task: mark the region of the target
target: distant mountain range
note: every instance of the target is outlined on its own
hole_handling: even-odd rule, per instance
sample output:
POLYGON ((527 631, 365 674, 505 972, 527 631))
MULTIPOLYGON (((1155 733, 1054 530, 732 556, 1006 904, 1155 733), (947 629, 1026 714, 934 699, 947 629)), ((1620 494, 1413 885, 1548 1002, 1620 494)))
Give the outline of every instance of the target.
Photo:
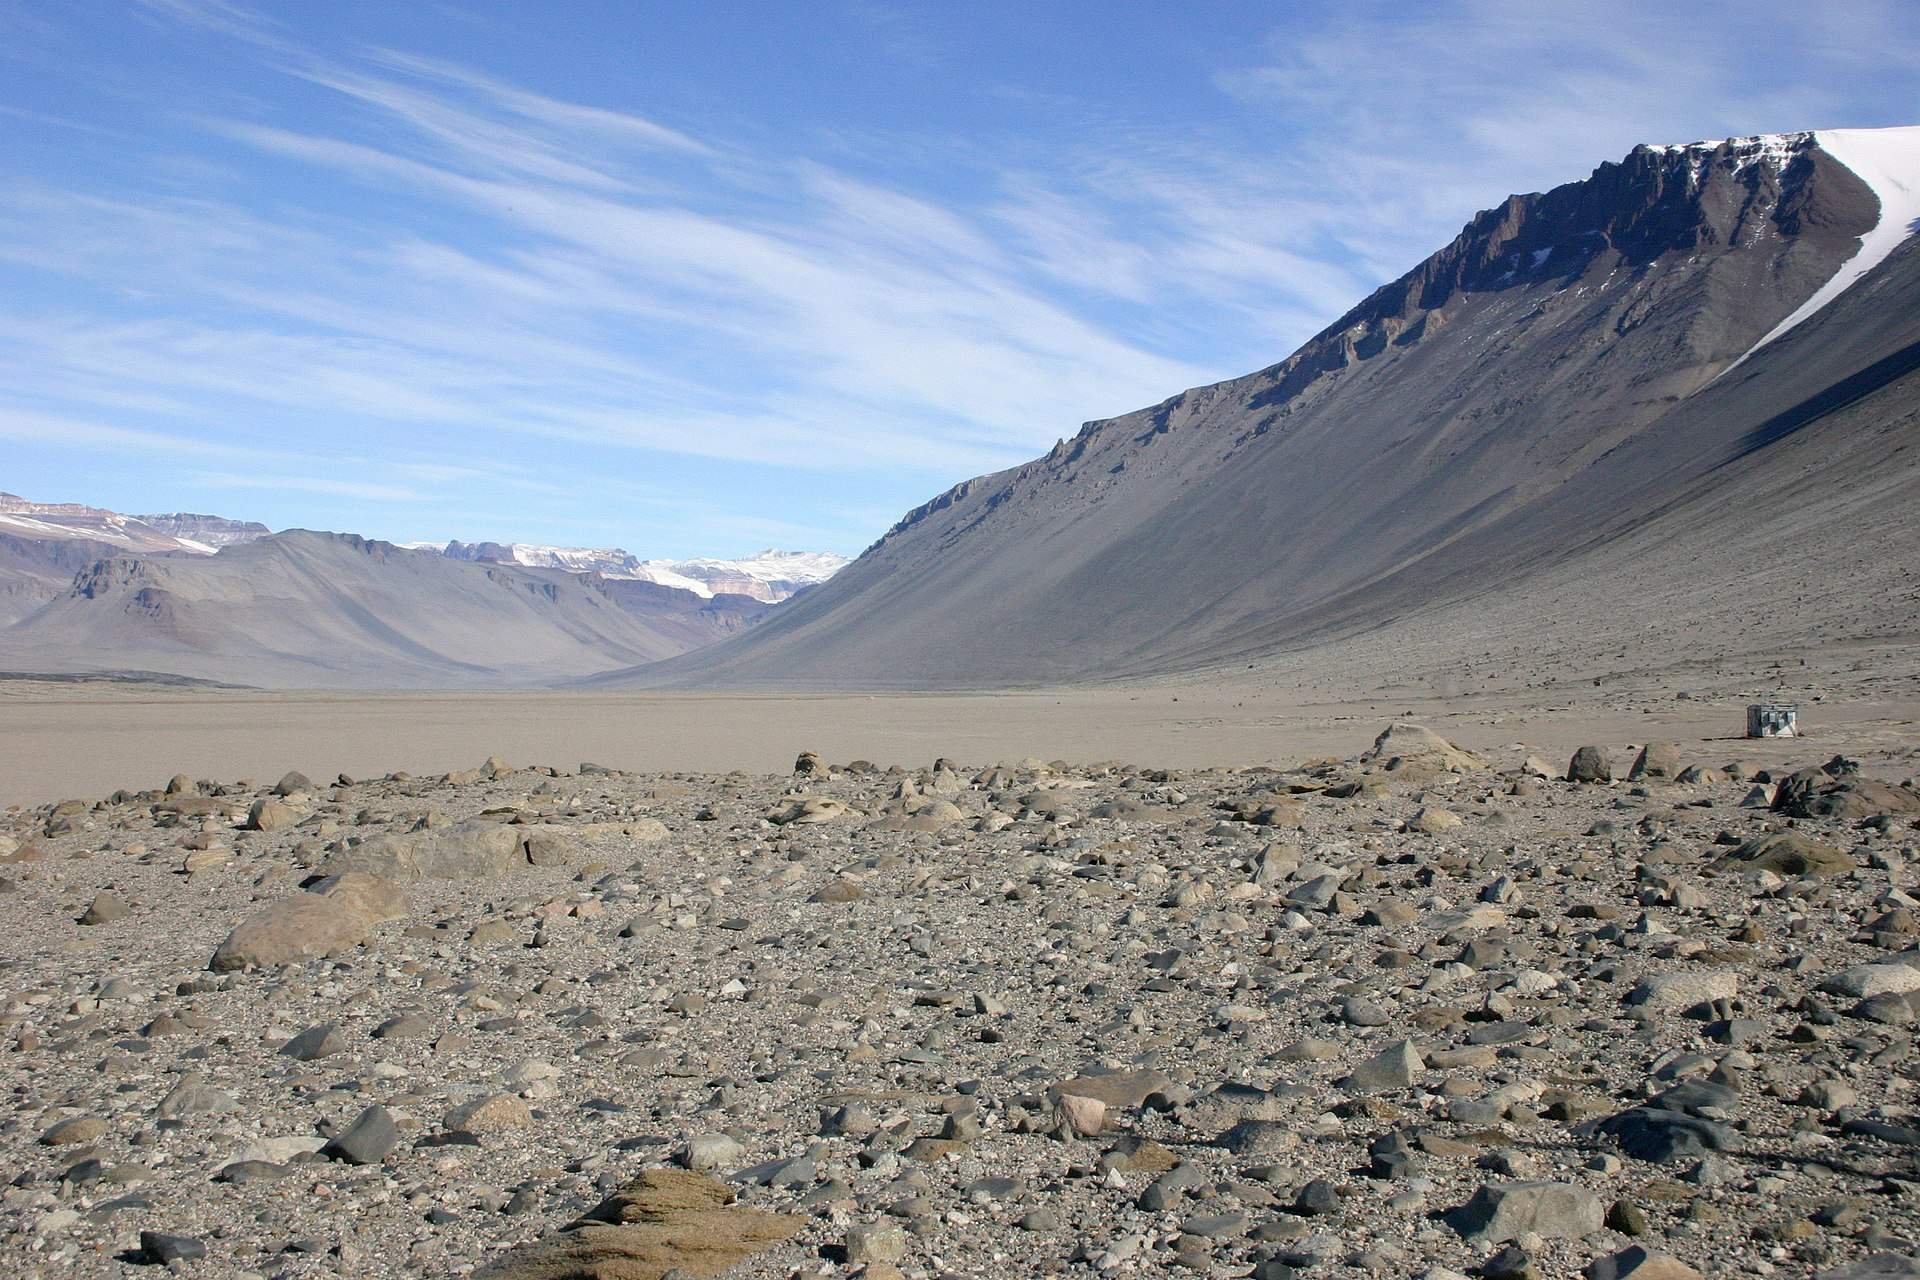
POLYGON ((743 559, 643 560, 622 549, 571 548, 519 543, 449 541, 400 543, 409 549, 433 550, 454 559, 598 573, 609 578, 633 579, 685 590, 704 598, 727 594, 746 596, 767 603, 776 603, 829 578, 849 562, 847 557, 825 552, 793 552, 769 549, 743 559))
POLYGON ((1637 149, 1554 191, 1509 197, 1276 365, 1084 427, 1037 460, 960 484, 912 511, 844 570, 835 557, 768 552, 742 561, 647 561, 624 552, 479 542, 404 548, 337 534, 280 533, 205 516, 129 517, 84 507, 0 504, 0 671, 144 670, 248 684, 337 687, 504 685, 869 688, 985 687, 1131 678, 1293 661, 1393 684, 1462 661, 1550 682, 1605 664, 1920 636, 1920 240, 1920 128, 1776 135, 1637 149))
POLYGON ((37 674, 85 672, 154 673, 227 683, 290 687, 385 688, 534 686, 672 656, 750 628, 776 604, 831 574, 845 560, 828 554, 769 551, 748 559, 675 562, 671 573, 622 552, 455 543, 409 548, 348 535, 296 530, 273 534, 262 524, 196 514, 132 516, 82 504, 42 503, 0 493, 0 671, 37 674))
POLYGON ((0 533, 42 541, 86 540, 128 551, 150 554, 213 554, 221 547, 268 535, 266 525, 195 514, 129 515, 75 503, 38 503, 7 492, 0 492, 0 533))

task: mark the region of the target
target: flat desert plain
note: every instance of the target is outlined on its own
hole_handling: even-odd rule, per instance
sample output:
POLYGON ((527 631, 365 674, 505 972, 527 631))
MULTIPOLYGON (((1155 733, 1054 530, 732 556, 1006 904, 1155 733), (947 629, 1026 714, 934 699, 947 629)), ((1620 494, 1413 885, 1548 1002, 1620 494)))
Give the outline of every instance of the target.
POLYGON ((314 778, 445 772, 499 753, 515 763, 594 764, 641 772, 785 772, 802 749, 836 760, 920 766, 942 756, 978 765, 1032 758, 1082 763, 1122 760, 1163 768, 1286 765, 1359 751, 1392 719, 1412 718, 1473 749, 1520 748, 1558 761, 1588 742, 1619 749, 1654 741, 1681 742, 1694 754, 1780 763, 1836 753, 1873 757, 1912 747, 1920 720, 1920 682, 1909 647, 1830 647, 1691 665, 1633 666, 1550 683, 1537 669, 1518 675, 1431 672, 1405 682, 1303 662, 1276 671, 1212 674, 1150 684, 1015 692, 887 693, 354 693, 223 690, 135 684, 0 681, 0 805, 37 803, 156 786, 178 772, 214 779, 275 778, 292 769, 314 778), (1738 742, 1746 703, 1762 699, 1800 704, 1809 739, 1792 744, 1738 742))

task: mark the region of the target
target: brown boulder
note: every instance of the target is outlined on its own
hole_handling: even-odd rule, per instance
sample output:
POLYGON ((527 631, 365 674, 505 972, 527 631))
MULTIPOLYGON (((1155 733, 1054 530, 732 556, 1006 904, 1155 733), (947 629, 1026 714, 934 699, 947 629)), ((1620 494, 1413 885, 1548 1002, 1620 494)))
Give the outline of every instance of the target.
POLYGON ((354 908, 372 924, 403 918, 411 909, 405 891, 392 881, 364 872, 348 872, 326 877, 309 886, 309 892, 336 899, 354 908))
POLYGON ((659 1280, 676 1269, 700 1277, 713 1277, 796 1234, 804 1223, 798 1217, 732 1207, 733 1193, 726 1185, 704 1175, 673 1169, 651 1169, 583 1217, 538 1241, 514 1250, 474 1273, 475 1280, 659 1280))
POLYGON ((374 837, 331 858, 322 870, 329 875, 358 870, 402 882, 424 879, 486 879, 529 866, 522 832, 510 826, 486 822, 465 822, 447 826, 374 837))
POLYGON ((1136 1069, 1117 1072, 1086 1074, 1068 1078, 1055 1083, 1048 1092, 1058 1097, 1070 1096, 1095 1100, 1114 1110, 1130 1110, 1142 1106, 1149 1097, 1172 1087, 1171 1078, 1160 1072, 1150 1069, 1136 1069))
POLYGON ((1831 779, 1821 770, 1808 770, 1792 776, 1779 786, 1773 808, 1794 817, 1809 818, 1824 817, 1847 821, 1857 821, 1885 815, 1900 816, 1920 814, 1920 795, 1907 788, 1872 779, 1853 777, 1831 779))
POLYGON ((1842 874, 1854 869, 1854 860, 1839 849, 1795 831, 1766 834, 1747 841, 1714 864, 1716 868, 1768 871, 1787 876, 1826 875, 1842 874))
POLYGON ((1390 725, 1377 736, 1371 748, 1360 756, 1362 762, 1381 766, 1391 771, 1442 772, 1478 770, 1489 767, 1483 759, 1458 747, 1442 736, 1422 726, 1403 722, 1390 725))
POLYGON ((298 812, 292 807, 274 798, 261 798, 251 806, 245 825, 248 830, 267 832, 278 830, 294 825, 298 819, 298 812))
POLYGON ((372 922, 346 901, 303 892, 271 904, 239 924, 219 947, 209 962, 209 969, 218 972, 283 965, 344 952, 365 940, 372 922))
POLYGON ((1643 746, 1628 774, 1628 781, 1635 782, 1647 779, 1677 779, 1683 770, 1679 743, 1660 743, 1643 746))

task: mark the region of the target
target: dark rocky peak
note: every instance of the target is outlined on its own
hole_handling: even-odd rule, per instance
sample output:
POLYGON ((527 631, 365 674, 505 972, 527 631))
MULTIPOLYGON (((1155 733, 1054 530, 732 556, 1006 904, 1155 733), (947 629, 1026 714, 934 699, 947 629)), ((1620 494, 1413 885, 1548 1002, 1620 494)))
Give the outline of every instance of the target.
POLYGON ((454 540, 448 543, 442 554, 448 558, 465 561, 487 563, 515 563, 515 558, 511 546, 490 541, 467 543, 454 540))

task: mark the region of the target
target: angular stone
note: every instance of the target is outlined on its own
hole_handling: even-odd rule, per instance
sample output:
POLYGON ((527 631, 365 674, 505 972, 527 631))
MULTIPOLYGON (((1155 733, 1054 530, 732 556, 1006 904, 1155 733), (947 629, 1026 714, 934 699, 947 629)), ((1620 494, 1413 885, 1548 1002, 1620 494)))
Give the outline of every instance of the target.
POLYGON ((844 877, 836 877, 814 893, 809 900, 819 904, 842 904, 860 900, 865 895, 858 883, 844 877))
POLYGON ((77 921, 83 926, 95 926, 123 919, 131 914, 131 908, 120 898, 111 892, 101 892, 94 897, 85 913, 77 921))
POLYGON ((1566 781, 1577 783, 1602 783, 1611 781, 1613 776, 1611 761, 1606 751, 1601 747, 1589 745, 1580 747, 1572 757, 1566 775, 1566 781))
POLYGON ((1095 1099, 1116 1110, 1129 1110, 1143 1106, 1148 1098, 1172 1087, 1172 1078, 1156 1070, 1137 1069, 1109 1073, 1080 1075, 1059 1081, 1051 1087, 1050 1093, 1095 1099))
POLYGON ((1472 1244, 1500 1244, 1530 1232, 1547 1239, 1581 1239, 1602 1229, 1606 1207, 1594 1192, 1575 1184, 1537 1181, 1483 1185, 1467 1203, 1446 1216, 1449 1224, 1472 1244))
POLYGON ((1858 998, 1865 998, 1884 994, 1903 995, 1920 989, 1920 969, 1901 962, 1861 964, 1825 979, 1820 985, 1821 991, 1858 998))
POLYGON ((1063 1093, 1058 1100, 1058 1108, 1061 1119, 1071 1127, 1073 1134, 1081 1136, 1096 1136, 1106 1128, 1107 1105, 1096 1098, 1063 1093))
POLYGON ((207 1251, 205 1244, 197 1238, 174 1235, 144 1229, 139 1235, 140 1253, 149 1264, 162 1265, 206 1259, 207 1251))
POLYGON ((1855 863, 1849 855, 1831 845, 1795 831, 1766 834, 1747 841, 1713 864, 1719 868, 1735 868, 1750 871, 1770 871, 1783 876, 1831 875, 1843 874, 1854 869, 1855 863))
POLYGON ((1601 1122, 1597 1131, 1614 1139, 1625 1153, 1634 1158, 1655 1163, 1672 1163, 1687 1159, 1696 1159, 1712 1151, 1729 1151, 1733 1145, 1731 1131, 1717 1123, 1676 1111, 1657 1108, 1632 1108, 1601 1122))
POLYGON ((270 832, 293 826, 300 815, 295 808, 273 798, 264 798, 254 802, 249 811, 245 824, 246 829, 261 832, 270 832))
POLYGON ((1361 1093, 1386 1092, 1411 1086, 1425 1068, 1424 1060, 1411 1041, 1401 1039, 1358 1065, 1341 1084, 1348 1092, 1361 1093))
POLYGON ((357 1165, 375 1164, 383 1160, 398 1143, 399 1132, 392 1115, 381 1105, 367 1107, 349 1128, 322 1148, 322 1154, 331 1159, 357 1165))
POLYGON ((1407 823, 1411 830, 1427 834, 1436 834, 1455 829, 1463 825, 1463 820, 1458 814, 1438 806, 1425 806, 1407 823))
POLYGON ((1880 1252, 1852 1264, 1822 1271, 1816 1274, 1815 1280, 1920 1280, 1920 1258, 1888 1252, 1880 1252))
POLYGON ((1642 1246, 1635 1245, 1616 1253, 1597 1259, 1586 1268, 1586 1280, 1705 1280, 1701 1273, 1670 1255, 1653 1252, 1642 1246))
POLYGON ((1363 762, 1385 766, 1391 771, 1443 772, 1485 769, 1488 764, 1478 756, 1458 747, 1438 733, 1410 722, 1396 722, 1377 735, 1372 747, 1360 757, 1363 762))
POLYGON ((185 1076, 166 1094, 158 1105, 156 1115, 162 1119, 175 1119, 192 1115, 233 1113, 241 1110, 238 1102, 228 1093, 211 1085, 203 1075, 193 1073, 185 1076))
POLYGON ((692 1172, 704 1172, 736 1164, 745 1156, 745 1148, 741 1143, 724 1134, 704 1134, 690 1138, 680 1157, 680 1162, 692 1172))
POLYGON ((56 1123, 42 1134, 40 1141, 43 1145, 55 1146, 80 1145, 97 1141, 109 1131, 105 1120, 91 1116, 76 1116, 56 1123))
POLYGON ((299 1061, 313 1061, 342 1052, 346 1049, 346 1042, 333 1024, 318 1024, 302 1031, 283 1044, 278 1052, 299 1061))
POLYGON ((1732 969, 1701 971, 1673 971, 1647 976, 1626 996, 1627 1004, 1645 1007, 1651 1012, 1667 1014, 1681 1012, 1712 1001, 1733 999, 1739 993, 1739 973, 1732 969))
POLYGON ((883 1222, 853 1227, 848 1231, 845 1242, 846 1261, 851 1265, 863 1266, 873 1263, 897 1263, 906 1256, 908 1245, 907 1232, 895 1223, 883 1222))
POLYGON ((1628 774, 1628 781, 1635 782, 1647 779, 1675 779, 1682 773, 1681 749, 1678 743, 1660 743, 1644 745, 1628 774))

